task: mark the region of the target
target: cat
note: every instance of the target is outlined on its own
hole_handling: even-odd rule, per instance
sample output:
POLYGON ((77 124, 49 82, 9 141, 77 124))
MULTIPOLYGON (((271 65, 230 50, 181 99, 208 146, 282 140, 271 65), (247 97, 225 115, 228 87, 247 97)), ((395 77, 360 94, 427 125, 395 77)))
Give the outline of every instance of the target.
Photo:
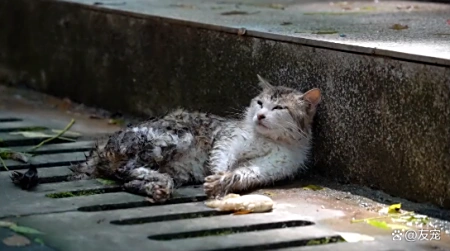
POLYGON ((70 180, 97 178, 111 178, 122 182, 126 191, 148 196, 153 202, 163 202, 170 198, 175 188, 187 184, 202 184, 207 197, 222 197, 229 193, 242 192, 293 177, 300 171, 306 170, 305 162, 310 151, 312 135, 311 126, 318 105, 321 101, 321 91, 315 88, 303 93, 292 88, 272 85, 258 74, 260 94, 253 98, 240 119, 233 119, 200 112, 190 112, 179 108, 164 116, 126 128, 111 135, 104 148, 96 147, 87 157, 85 162, 71 168, 73 172, 70 180))

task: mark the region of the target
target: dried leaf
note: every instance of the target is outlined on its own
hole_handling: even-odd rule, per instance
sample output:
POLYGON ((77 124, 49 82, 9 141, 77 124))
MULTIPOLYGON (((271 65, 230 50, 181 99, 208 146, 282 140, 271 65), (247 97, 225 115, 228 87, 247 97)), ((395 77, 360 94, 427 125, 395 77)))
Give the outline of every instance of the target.
POLYGON ((22 135, 23 137, 32 138, 52 137, 54 136, 41 132, 34 132, 24 131, 20 131, 18 132, 10 132, 11 135, 22 135))
POLYGON ((241 28, 237 30, 239 31, 236 33, 240 36, 242 36, 246 34, 246 29, 245 28, 241 28))
POLYGON ((450 19, 448 19, 447 22, 448 25, 450 25, 450 19))
POLYGON ((285 8, 286 7, 280 4, 269 4, 268 7, 271 8, 275 9, 284 10, 285 8))
POLYGON ((265 195, 271 197, 275 196, 276 194, 272 192, 265 191, 264 193, 263 191, 263 195, 265 195))
POLYGON ((324 188, 316 185, 309 185, 307 186, 303 187, 303 189, 308 190, 312 190, 314 191, 321 190, 324 188))
POLYGON ((35 229, 29 227, 14 225, 13 225, 9 227, 9 228, 17 233, 28 234, 43 234, 43 233, 35 229))
POLYGON ((29 239, 23 236, 18 235, 14 235, 3 239, 3 243, 8 246, 13 246, 20 247, 29 245, 31 242, 29 239))
POLYGON ((122 119, 109 119, 108 124, 113 125, 121 125, 125 124, 124 120, 122 119))
POLYGON ((176 7, 188 9, 195 9, 195 6, 194 5, 182 4, 173 4, 169 5, 172 7, 176 7))
POLYGON ((339 232, 339 235, 347 242, 352 243, 364 241, 374 241, 374 238, 370 236, 362 234, 349 232, 339 232))
POLYGON ((390 29, 398 30, 402 30, 410 28, 408 26, 408 25, 395 24, 391 26, 390 29))
POLYGON ((370 6, 364 6, 366 7, 362 7, 361 10, 368 11, 375 11, 376 9, 376 7, 370 6))
POLYGON ((17 224, 14 224, 16 223, 6 221, 0 221, 0 227, 10 227, 17 224))
POLYGON ((102 117, 95 114, 92 114, 88 116, 90 117, 88 118, 93 119, 102 119, 102 117))

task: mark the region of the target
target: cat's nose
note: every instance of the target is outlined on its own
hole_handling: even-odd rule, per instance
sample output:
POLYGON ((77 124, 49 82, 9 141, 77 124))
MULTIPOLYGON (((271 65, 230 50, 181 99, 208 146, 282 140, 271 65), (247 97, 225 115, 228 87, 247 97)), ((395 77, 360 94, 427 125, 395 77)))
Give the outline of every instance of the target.
POLYGON ((257 116, 258 120, 262 120, 266 118, 265 115, 261 114, 258 114, 257 116))

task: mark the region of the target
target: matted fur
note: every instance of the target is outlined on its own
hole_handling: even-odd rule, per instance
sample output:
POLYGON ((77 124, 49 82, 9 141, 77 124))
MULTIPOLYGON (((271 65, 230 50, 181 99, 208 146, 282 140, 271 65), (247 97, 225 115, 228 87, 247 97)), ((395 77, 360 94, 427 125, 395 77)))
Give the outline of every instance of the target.
POLYGON ((163 201, 170 197, 174 188, 189 183, 200 183, 204 181, 204 188, 207 195, 213 197, 222 196, 231 192, 238 192, 293 177, 297 172, 306 169, 304 164, 310 151, 311 125, 317 106, 321 100, 321 93, 317 88, 304 93, 284 86, 272 86, 269 82, 258 75, 262 92, 252 100, 240 119, 231 119, 200 112, 192 112, 178 109, 162 117, 128 127, 111 135, 103 149, 98 147, 87 156, 86 162, 72 168, 74 173, 70 179, 86 179, 100 177, 122 181, 125 188, 131 192, 147 195, 155 201, 163 201))

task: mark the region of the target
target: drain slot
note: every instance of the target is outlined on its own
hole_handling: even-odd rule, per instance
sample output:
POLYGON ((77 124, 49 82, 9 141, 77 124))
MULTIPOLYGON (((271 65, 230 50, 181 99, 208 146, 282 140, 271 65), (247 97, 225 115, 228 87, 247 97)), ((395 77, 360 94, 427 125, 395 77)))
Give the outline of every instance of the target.
POLYGON ((198 237, 217 236, 221 236, 239 233, 248 232, 268 230, 274 229, 307 226, 312 225, 315 223, 308 221, 297 220, 295 221, 273 222, 270 223, 258 224, 247 226, 236 227, 220 228, 207 230, 203 230, 188 232, 183 232, 168 234, 164 234, 149 236, 148 238, 152 240, 165 241, 180 239, 194 238, 198 237))
POLYGON ((0 118, 0 123, 3 122, 15 122, 22 121, 22 119, 12 118, 0 118))
POLYGON ((164 203, 151 203, 146 201, 134 202, 125 203, 111 204, 88 206, 78 208, 78 211, 87 212, 95 212, 102 211, 117 210, 134 208, 143 207, 157 206, 162 205, 177 204, 195 202, 202 201, 206 201, 207 197, 203 195, 199 196, 179 198, 174 198, 169 200, 164 203))
MULTIPOLYGON (((315 238, 311 239, 298 240, 285 242, 270 243, 266 244, 249 246, 245 246, 229 248, 217 249, 213 249, 210 251, 252 251, 271 250, 288 248, 306 246, 312 246, 329 244, 343 242, 347 242, 340 236, 335 234, 335 236, 315 238)), ((322 250, 321 248, 317 250, 322 250)))
MULTIPOLYGON (((64 161, 45 163, 32 163, 33 167, 34 166, 38 168, 52 167, 69 166, 73 164, 77 164, 83 162, 84 162, 84 160, 72 161, 74 160, 70 161, 64 161)), ((22 164, 18 165, 15 166, 7 164, 9 170, 19 170, 28 169, 31 165, 31 164, 27 163, 22 164)), ((1 168, 0 172, 5 171, 7 171, 2 169, 1 168)))
POLYGON ((49 129, 45 127, 41 127, 38 126, 34 127, 18 127, 12 128, 10 127, 0 128, 0 132, 2 133, 17 132, 25 132, 23 131, 30 132, 36 132, 48 130, 49 129))
POLYGON ((217 211, 204 211, 200 212, 184 213, 179 214, 163 215, 147 217, 133 218, 121 220, 115 220, 110 222, 111 224, 118 225, 130 225, 150 223, 166 221, 182 220, 186 219, 203 218, 224 215, 228 214, 230 213, 226 213, 217 211))
POLYGON ((118 186, 119 187, 111 187, 94 189, 80 190, 69 191, 53 193, 46 194, 45 196, 51 198, 56 199, 63 198, 67 198, 84 196, 88 196, 92 195, 110 193, 121 192, 122 188, 118 186))
POLYGON ((39 178, 39 182, 40 184, 51 183, 55 183, 68 181, 68 176, 70 175, 62 175, 58 176, 46 177, 39 178))
MULTIPOLYGON (((38 137, 34 138, 30 138, 10 139, 3 139, 3 141, 0 141, 0 146, 3 147, 8 147, 27 146, 34 146, 42 142, 44 140, 49 138, 47 137, 42 137, 36 138, 38 137)), ((62 138, 56 138, 52 140, 52 144, 56 144, 63 143, 73 142, 77 139, 74 138, 68 137, 66 138, 71 140, 60 139, 62 138)))

